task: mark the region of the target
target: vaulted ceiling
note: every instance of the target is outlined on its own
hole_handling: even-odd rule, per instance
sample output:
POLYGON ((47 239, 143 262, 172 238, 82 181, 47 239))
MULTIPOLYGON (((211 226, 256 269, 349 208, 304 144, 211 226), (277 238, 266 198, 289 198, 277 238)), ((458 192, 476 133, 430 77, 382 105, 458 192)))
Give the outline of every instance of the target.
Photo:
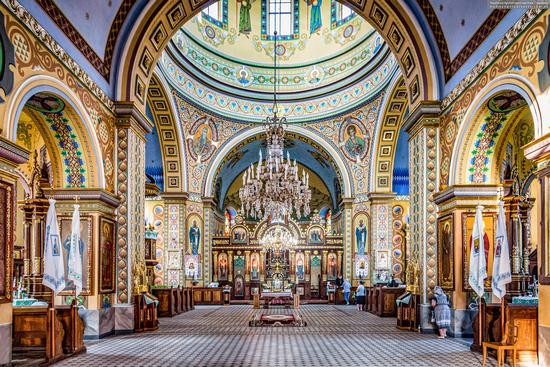
MULTIPOLYGON (((46 0, 20 0, 21 5, 25 7, 77 62, 82 65, 101 88, 110 96, 114 96, 113 68, 121 62, 115 58, 128 40, 128 33, 134 23, 150 4, 147 0, 98 0, 76 1, 46 0)), ((511 10, 491 9, 488 1, 470 0, 455 1, 435 0, 403 0, 414 15, 424 35, 432 47, 436 62, 444 80, 444 88, 446 92, 461 79, 470 68, 488 51, 521 16, 527 9, 515 9, 511 10)))

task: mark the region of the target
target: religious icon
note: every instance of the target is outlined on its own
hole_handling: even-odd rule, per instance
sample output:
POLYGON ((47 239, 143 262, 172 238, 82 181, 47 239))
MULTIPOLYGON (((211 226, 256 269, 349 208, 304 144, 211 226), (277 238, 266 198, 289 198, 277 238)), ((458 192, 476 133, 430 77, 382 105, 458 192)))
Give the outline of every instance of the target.
POLYGON ((198 217, 193 217, 192 221, 191 222, 192 224, 190 228, 188 233, 189 235, 189 245, 191 250, 191 254, 194 255, 198 255, 199 253, 200 246, 201 242, 201 230, 198 224, 198 217))
POLYGON ((193 152, 198 156, 205 155, 209 149, 211 144, 209 130, 208 126, 204 125, 199 128, 198 133, 194 135, 193 142, 193 152))
POLYGON ((438 219, 438 234, 439 246, 438 253, 439 277, 439 285, 444 289, 452 290, 454 287, 454 270, 453 272, 454 264, 453 260, 454 258, 454 252, 453 248, 454 244, 453 239, 453 219, 452 214, 438 219))
POLYGON ((218 279, 221 281, 227 281, 228 279, 228 258, 226 253, 221 253, 218 258, 219 267, 218 272, 218 279))
POLYGON ((251 77, 251 73, 248 69, 243 66, 241 66, 241 68, 237 70, 236 75, 236 80, 243 86, 248 86, 252 84, 253 78, 251 77))
POLYGON ((305 273, 304 264, 304 254, 300 252, 298 253, 296 253, 296 274, 298 279, 300 280, 304 280, 304 271, 305 273))
POLYGON ((227 208, 225 212, 224 229, 224 235, 228 236, 230 232, 231 220, 231 215, 228 209, 227 208))
POLYGON ((380 250, 376 252, 376 268, 379 269, 388 269, 389 267, 389 263, 388 252, 386 251, 380 251, 380 250))
POLYGON ((359 223, 357 227, 355 229, 355 235, 356 239, 357 253, 360 255, 364 255, 366 247, 367 233, 367 229, 363 219, 359 219, 359 223))
POLYGON ((355 273, 357 277, 362 278, 367 278, 368 276, 369 269, 368 264, 368 255, 356 255, 355 258, 355 273))
POLYGON ((331 280, 335 280, 337 277, 337 259, 335 254, 333 253, 329 253, 327 259, 328 264, 327 269, 327 279, 331 280))
POLYGON ((323 242, 323 235, 322 231, 320 227, 316 227, 309 230, 309 243, 317 244, 323 242))
MULTIPOLYGON (((490 287, 494 260, 493 256, 488 255, 494 253, 495 239, 495 232, 496 214, 487 212, 483 214, 483 219, 485 230, 483 241, 479 241, 474 242, 474 249, 478 254, 482 251, 484 252, 486 263, 488 276, 485 281, 485 287, 490 287)), ((475 213, 463 213, 462 217, 463 249, 463 259, 465 260, 463 263, 463 289, 468 290, 472 288, 468 285, 469 272, 469 265, 470 253, 472 245, 472 236, 475 218, 475 213)))
POLYGON ((247 241, 247 234, 245 229, 241 227, 237 227, 233 229, 232 238, 232 243, 246 243, 247 241))
POLYGON ((251 256, 251 280, 258 280, 259 278, 259 262, 260 264, 259 254, 257 253, 253 253, 251 256))
POLYGON ((244 295, 244 280, 242 276, 243 275, 238 274, 235 278, 234 282, 235 284, 235 290, 234 292, 235 296, 239 297, 243 297, 244 295))
POLYGON ((251 23, 250 10, 254 1, 255 0, 237 0, 238 3, 240 3, 239 18, 239 33, 242 33, 246 35, 250 34, 251 30, 252 30, 251 23))
POLYGON ((114 228, 115 224, 111 221, 103 218, 101 218, 100 226, 101 230, 100 235, 100 254, 99 252, 100 260, 100 267, 99 288, 100 292, 112 292, 114 289, 114 271, 115 273, 114 264, 115 251, 114 244, 114 228))
POLYGON ((365 149, 365 141, 362 137, 357 134, 357 127, 353 125, 349 125, 346 130, 348 135, 348 137, 345 143, 345 149, 351 156, 360 157, 363 153, 365 149))
POLYGON ((309 22, 310 30, 310 34, 319 33, 321 29, 322 25, 322 16, 321 12, 322 0, 306 0, 307 5, 311 7, 310 12, 310 18, 309 22))
POLYGON ((200 272, 198 256, 192 255, 186 255, 185 258, 185 275, 192 280, 198 279, 200 276, 200 272))

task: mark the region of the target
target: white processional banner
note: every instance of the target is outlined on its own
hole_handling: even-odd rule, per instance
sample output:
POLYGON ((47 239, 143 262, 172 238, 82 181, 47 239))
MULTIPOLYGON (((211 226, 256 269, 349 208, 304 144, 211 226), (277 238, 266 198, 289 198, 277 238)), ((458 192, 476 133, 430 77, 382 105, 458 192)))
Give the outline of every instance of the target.
POLYGON ((496 231, 496 237, 494 251, 494 257, 492 279, 492 290, 494 295, 500 299, 504 297, 506 293, 506 285, 512 281, 509 248, 507 237, 506 224, 504 209, 504 203, 500 200, 496 231))
POLYGON ((56 212, 54 199, 49 199, 49 207, 46 219, 46 232, 44 248, 44 274, 42 284, 50 288, 57 294, 65 288, 65 273, 63 256, 61 243, 60 242, 59 227, 56 212))
POLYGON ((469 284, 479 297, 482 297, 484 293, 484 282, 487 277, 487 270, 484 246, 485 227, 484 225, 482 212, 484 207, 479 204, 476 208, 476 212, 471 242, 469 265, 469 278, 468 280, 469 284))
POLYGON ((80 294, 82 290, 82 256, 80 248, 80 222, 79 205, 75 205, 72 220, 71 234, 69 247, 68 260, 68 272, 67 279, 73 281, 75 287, 76 295, 80 294))

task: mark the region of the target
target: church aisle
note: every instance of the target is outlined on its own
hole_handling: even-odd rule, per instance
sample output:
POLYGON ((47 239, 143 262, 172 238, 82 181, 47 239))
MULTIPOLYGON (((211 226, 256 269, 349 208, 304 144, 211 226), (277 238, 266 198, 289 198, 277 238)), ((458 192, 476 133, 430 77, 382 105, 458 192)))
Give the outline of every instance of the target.
MULTIPOLYGON (((307 322, 308 327, 248 327, 248 321, 257 312, 265 312, 266 310, 254 310, 249 306, 202 306, 193 311, 170 318, 162 318, 159 330, 155 332, 112 337, 87 343, 88 353, 57 363, 56 366, 233 366, 268 366, 275 367, 308 366, 470 366, 481 365, 481 356, 470 352, 468 345, 464 340, 438 339, 433 336, 401 331, 395 329, 395 319, 382 319, 365 312, 359 312, 352 306, 309 305, 301 308, 300 313, 307 322)), ((289 313, 293 310, 267 310, 270 313, 289 313)))

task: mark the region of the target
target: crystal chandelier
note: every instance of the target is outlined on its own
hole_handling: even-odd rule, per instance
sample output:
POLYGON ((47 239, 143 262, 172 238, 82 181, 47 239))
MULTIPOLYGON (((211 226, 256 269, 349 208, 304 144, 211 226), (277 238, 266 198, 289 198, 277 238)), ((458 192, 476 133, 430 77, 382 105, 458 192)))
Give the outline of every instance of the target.
POLYGON ((298 241, 290 232, 286 227, 279 225, 272 225, 265 233, 260 240, 260 245, 264 251, 272 251, 277 253, 283 250, 288 250, 293 248, 297 246, 298 241))
POLYGON ((295 213, 297 218, 310 215, 311 191, 309 187, 309 174, 303 170, 300 176, 296 160, 291 161, 288 151, 285 160, 284 149, 284 125, 288 123, 285 117, 278 117, 277 92, 278 79, 277 74, 277 33, 275 30, 274 65, 274 83, 273 116, 269 116, 264 120, 267 148, 267 157, 263 159, 261 148, 259 154, 259 162, 255 168, 252 163, 242 176, 243 186, 239 191, 239 195, 241 202, 241 212, 247 216, 259 219, 269 219, 273 222, 282 222, 286 216, 290 216, 295 213))

